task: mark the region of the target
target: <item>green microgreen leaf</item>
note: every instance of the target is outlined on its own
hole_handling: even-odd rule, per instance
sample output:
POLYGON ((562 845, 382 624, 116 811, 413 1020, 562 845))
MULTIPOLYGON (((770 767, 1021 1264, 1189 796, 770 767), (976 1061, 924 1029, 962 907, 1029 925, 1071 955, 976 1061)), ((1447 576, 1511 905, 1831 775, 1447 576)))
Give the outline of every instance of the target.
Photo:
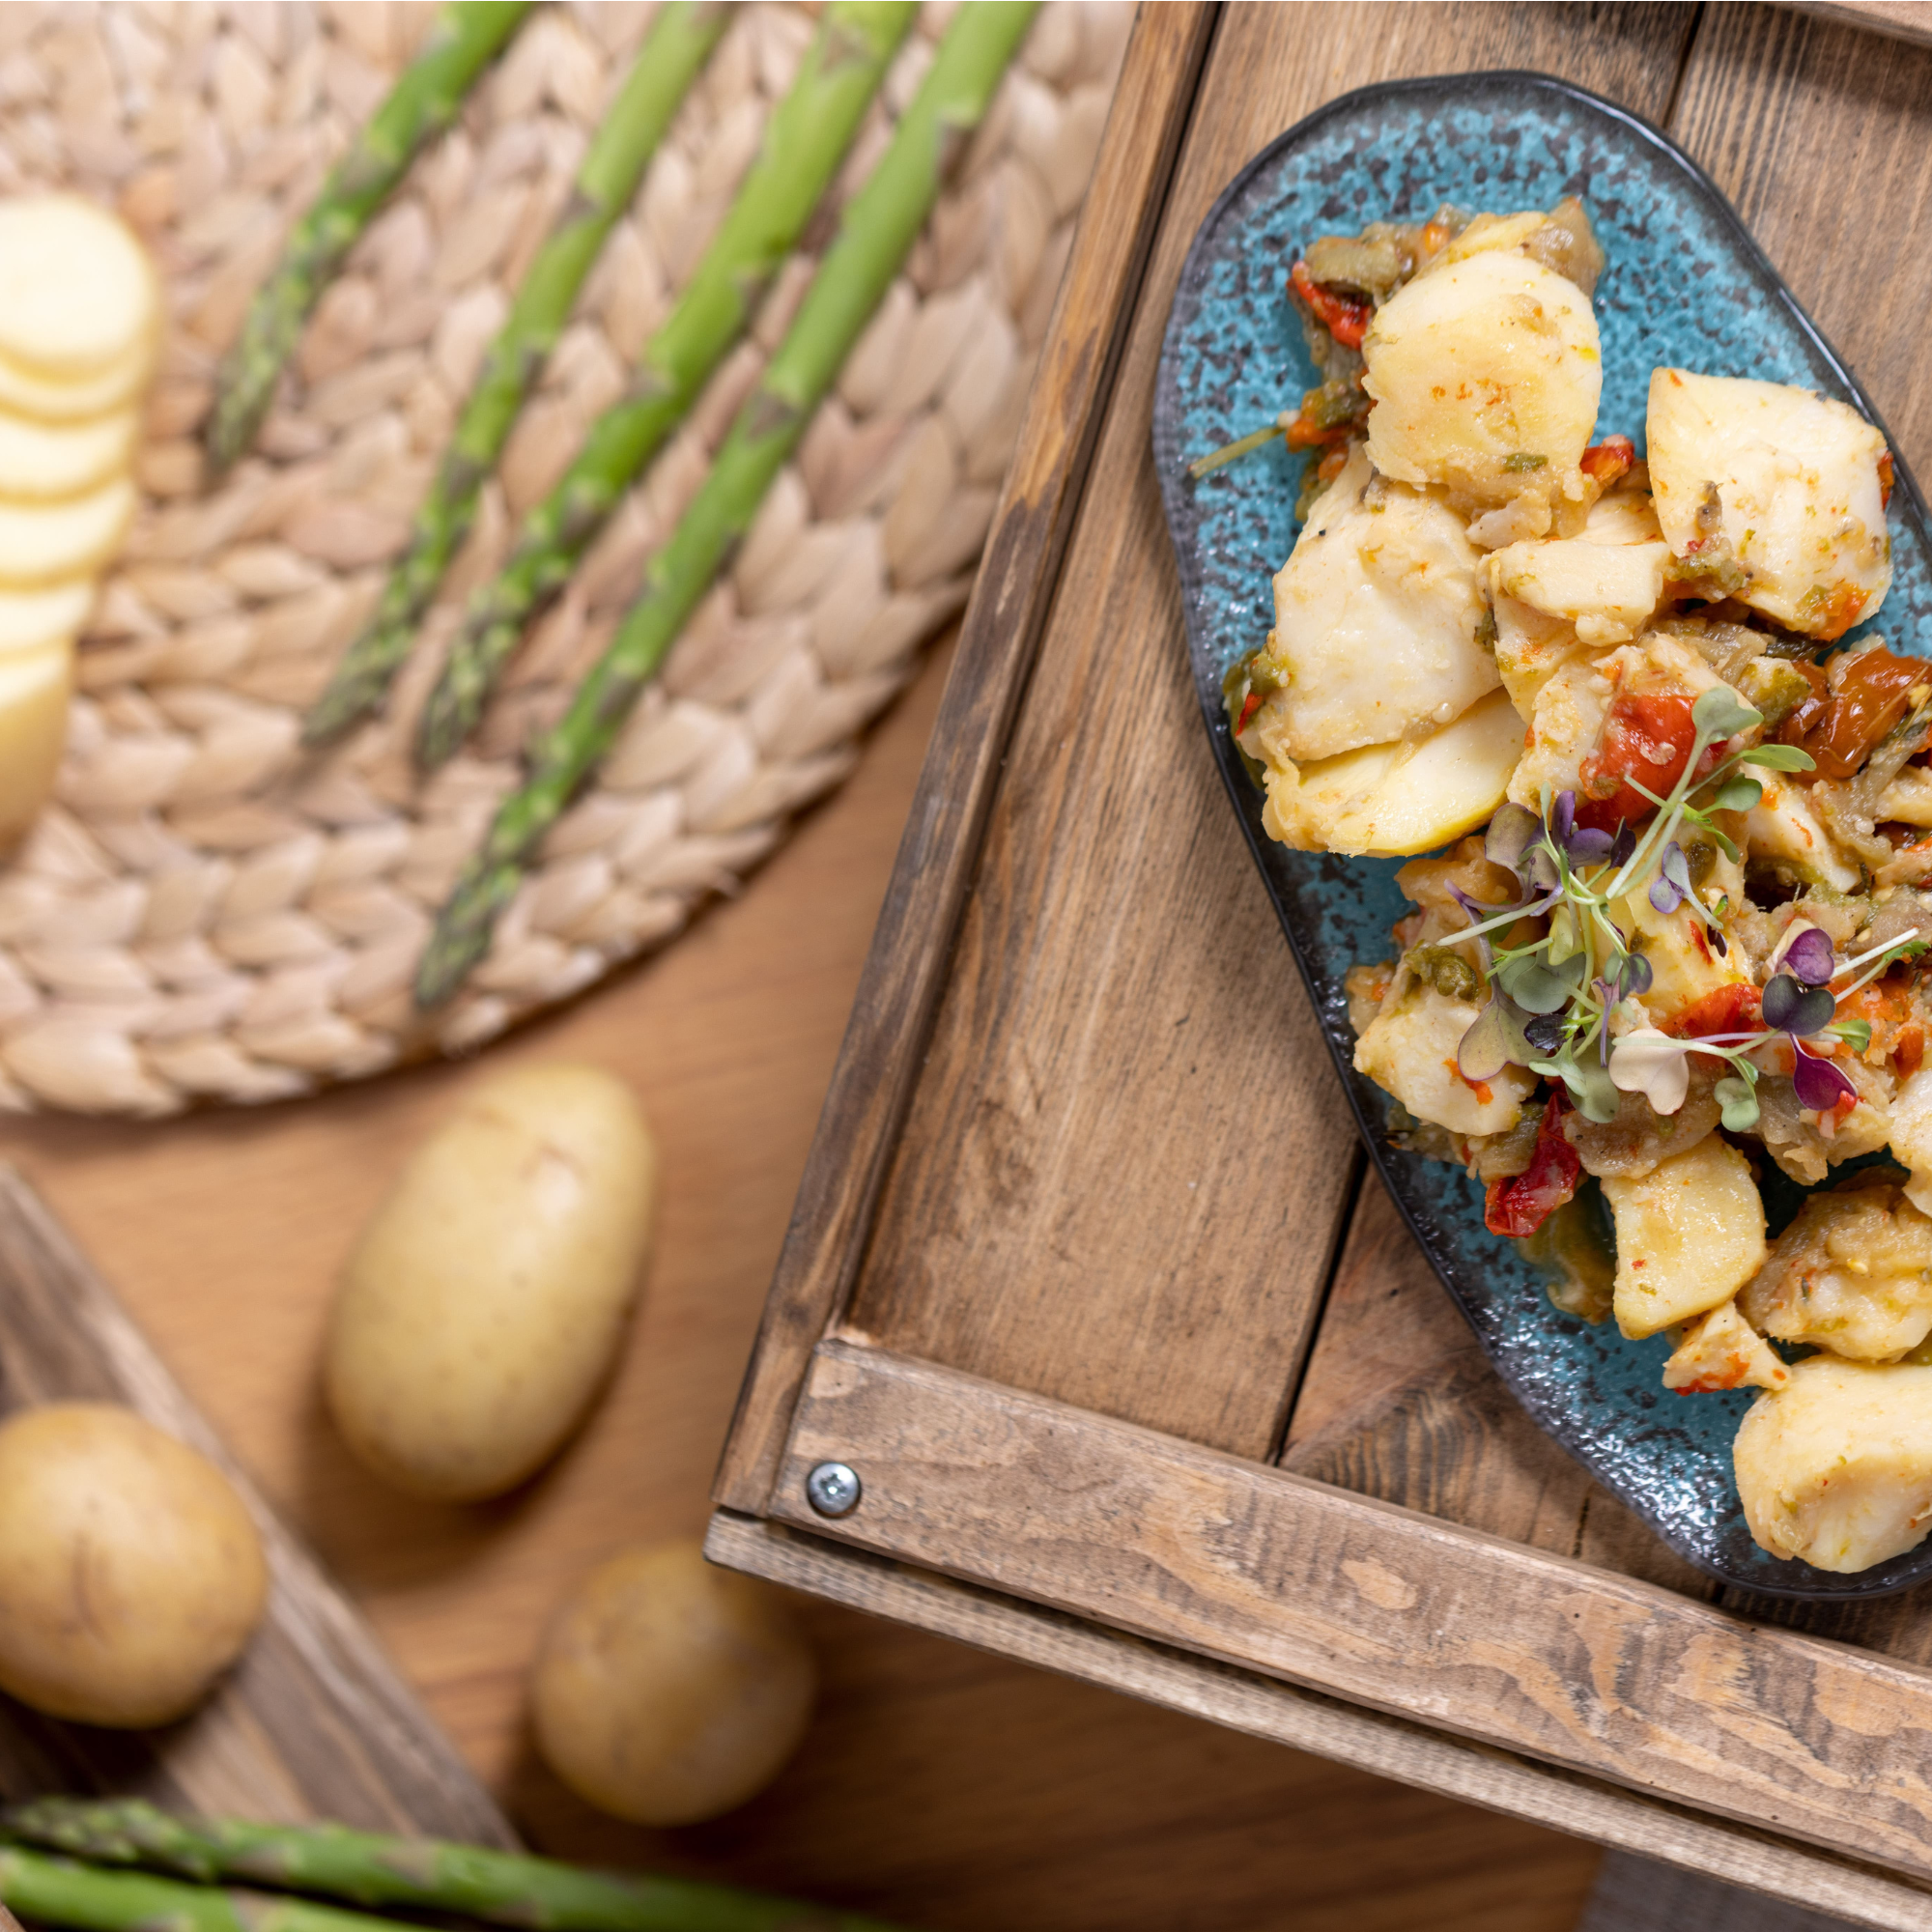
POLYGON ((1862 1019, 1840 1020, 1824 1031, 1851 1043, 1856 1051, 1861 1054, 1869 1049, 1872 1030, 1869 1021, 1862 1019))
POLYGON ((1763 787, 1758 781, 1746 776, 1740 775, 1730 779, 1719 788, 1709 809, 1721 810, 1747 811, 1759 803, 1763 794, 1763 787))
POLYGON ((1763 715, 1749 706, 1727 685, 1718 683, 1703 693, 1692 707, 1692 720, 1699 731, 1709 739, 1726 738, 1763 724, 1763 715))
POLYGON ((1750 748, 1738 754, 1740 762, 1786 772, 1803 772, 1814 769, 1816 760, 1799 747, 1777 744, 1767 744, 1750 748))
POLYGON ((1713 1090, 1721 1109, 1721 1124, 1733 1133, 1746 1131, 1758 1124, 1759 1109, 1754 1091, 1755 1069, 1748 1062, 1742 1062, 1743 1070, 1719 1080, 1713 1090))

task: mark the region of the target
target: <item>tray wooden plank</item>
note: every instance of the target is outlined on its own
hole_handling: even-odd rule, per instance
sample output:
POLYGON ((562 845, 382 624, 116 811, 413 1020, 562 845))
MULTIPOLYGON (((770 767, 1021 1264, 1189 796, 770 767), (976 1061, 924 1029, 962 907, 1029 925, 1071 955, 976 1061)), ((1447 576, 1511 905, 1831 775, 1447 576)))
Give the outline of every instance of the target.
POLYGON ((140 1795, 180 1810, 282 1819, 329 1818, 378 1829, 514 1847, 508 1823, 406 1687, 358 1613, 262 1498, 82 1257, 14 1169, 0 1165, 0 1406, 73 1399, 122 1402, 220 1464, 245 1501, 263 1536, 272 1577, 267 1617, 238 1667, 195 1715, 162 1731, 115 1732, 60 1722, 0 1697, 0 1794, 11 1800, 61 1790, 140 1795))
POLYGON ((881 1178, 908 1101, 1012 722, 1048 614, 1057 577, 1215 13, 1212 4, 1178 3, 1141 11, 1118 85, 1094 176, 1045 341, 1018 446, 987 540, 923 771, 773 1283, 715 1489, 719 1502, 754 1512, 768 1495, 807 1356, 846 1297, 873 1218, 881 1178))
POLYGON ((1223 1726, 1560 1831, 1639 1850, 1644 1856, 1885 1932, 1925 1932, 1932 1899, 1910 1882, 1669 1803, 1462 1739, 932 1572, 805 1534, 783 1524, 719 1511, 705 1543, 712 1560, 852 1607, 1196 1716, 1223 1726))
POLYGON ((1932 1724, 1932 1674, 1815 1638, 1765 1628, 1658 1588, 939 1367, 834 1339, 815 1353, 773 1506, 778 1519, 823 1530, 805 1498, 805 1475, 826 1459, 852 1463, 866 1483, 862 1503, 835 1531, 856 1545, 1354 1701, 1932 1879, 1932 1787, 1918 1770, 1932 1724))
POLYGON ((1076 528, 1045 645, 1013 736, 917 1093, 910 1106, 850 1319, 891 1348, 1258 1459, 1273 1452, 1327 1279, 1357 1160, 1321 1038, 1206 756, 1183 652, 1177 582, 1148 451, 1155 361, 1182 259, 1210 203, 1254 149, 1334 92, 1334 80, 1520 64, 1567 73, 1654 112, 1668 100, 1691 17, 1665 8, 1619 10, 1612 31, 1589 33, 1563 8, 1232 8, 1218 32, 1076 528))

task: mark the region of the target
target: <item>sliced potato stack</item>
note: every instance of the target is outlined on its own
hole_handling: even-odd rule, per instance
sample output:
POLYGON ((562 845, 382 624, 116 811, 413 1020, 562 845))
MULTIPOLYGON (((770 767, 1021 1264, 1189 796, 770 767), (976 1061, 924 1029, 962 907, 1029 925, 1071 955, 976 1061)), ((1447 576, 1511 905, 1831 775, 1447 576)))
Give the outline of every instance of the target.
POLYGON ((75 640, 91 611, 99 573, 117 553, 137 505, 131 472, 142 397, 154 368, 160 314, 159 292, 152 267, 132 235, 116 217, 79 197, 50 193, 0 201, 0 845, 23 834, 51 790, 64 741, 75 640))

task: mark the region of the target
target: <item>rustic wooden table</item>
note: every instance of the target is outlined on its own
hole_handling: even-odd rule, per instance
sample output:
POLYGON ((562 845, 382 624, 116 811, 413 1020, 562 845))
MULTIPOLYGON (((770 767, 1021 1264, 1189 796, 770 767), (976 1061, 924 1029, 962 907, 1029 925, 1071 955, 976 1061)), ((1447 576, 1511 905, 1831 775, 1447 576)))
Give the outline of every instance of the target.
MULTIPOLYGON (((809 1610, 827 1668, 825 1709, 806 1751, 772 1792, 733 1819, 673 1835, 620 1830, 578 1806, 534 1762, 524 1728, 522 1676, 550 1605, 577 1574, 618 1542, 702 1526, 714 1463, 834 1063, 941 691, 937 663, 875 738, 855 779, 732 904, 714 909, 673 952, 498 1048, 492 1059, 589 1056, 627 1073, 651 1106, 668 1156, 663 1236, 622 1374, 582 1438, 551 1474, 504 1504, 467 1511, 406 1503, 365 1479, 334 1441, 316 1394, 314 1353, 332 1271, 403 1151, 433 1121, 467 1069, 425 1069, 290 1107, 139 1127, 42 1120, 0 1129, 0 1147, 42 1189, 249 1469, 341 1576, 469 1759, 535 1840, 564 1853, 723 1874, 838 1897, 930 1927, 1379 1929, 1568 1932, 1596 1862, 1584 1844, 824 1605, 809 1610)), ((1573 74, 1664 122, 1703 158, 1871 388, 1924 474, 1932 396, 1917 342, 1929 270, 1905 243, 1910 215, 1932 183, 1932 147, 1921 138, 1932 56, 1822 22, 1747 7, 1415 7, 1307 8, 1277 50, 1262 118, 1236 142, 1243 153, 1315 101, 1382 74, 1517 64, 1573 74), (1820 243, 1890 210, 1859 277, 1824 276, 1820 243)), ((1373 1194, 1363 1198, 1322 1341, 1335 1372, 1313 1374, 1287 1450, 1292 1467, 1676 1581, 1637 1535, 1588 1505, 1577 1472, 1520 1420, 1373 1194), (1342 1325, 1371 1289, 1407 1297, 1394 1350, 1350 1350, 1342 1325)), ((1279 944, 1224 810, 1203 822, 1199 875, 1238 896, 1228 947, 1280 970, 1279 944)))
POLYGON ((808 1747, 773 1792, 732 1819, 670 1835, 631 1831, 595 1818, 542 1772, 526 1741, 522 1682, 546 1614, 569 1581, 620 1542, 702 1528, 710 1480, 934 714, 945 668, 942 657, 876 735, 856 776, 734 903, 715 908, 673 952, 492 1052, 492 1062, 574 1054, 620 1069, 646 1098, 667 1154, 662 1237, 621 1376, 585 1432, 554 1471, 506 1503, 469 1510, 413 1504, 383 1491, 345 1457, 319 1406, 314 1354, 333 1269, 401 1154, 433 1121, 469 1069, 426 1068, 300 1104, 143 1126, 40 1120, 0 1129, 0 1143, 66 1222, 240 1458, 361 1603, 432 1710, 528 1835, 560 1853, 723 1875, 860 1903, 919 1927, 1130 1932, 1183 1924, 1207 1932, 1293 1921, 1298 1932, 1391 1932, 1427 1922, 1450 1932, 1568 1932, 1597 1861, 1585 1845, 824 1605, 809 1607, 828 1688, 808 1747))

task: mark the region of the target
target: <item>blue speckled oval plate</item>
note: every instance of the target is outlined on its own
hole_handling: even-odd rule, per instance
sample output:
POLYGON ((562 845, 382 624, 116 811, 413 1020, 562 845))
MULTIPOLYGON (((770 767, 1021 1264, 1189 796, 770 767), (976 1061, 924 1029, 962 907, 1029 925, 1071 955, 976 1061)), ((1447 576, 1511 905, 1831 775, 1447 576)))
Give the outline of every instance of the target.
MULTIPOLYGON (((1704 173, 1661 133, 1607 101, 1542 74, 1499 72, 1382 84, 1336 99, 1269 145, 1233 182, 1202 226, 1182 271, 1159 366, 1153 449, 1181 581, 1190 655, 1205 723, 1234 807, 1313 998, 1367 1146, 1412 1230, 1506 1381, 1535 1420, 1698 1568, 1748 1590, 1801 1598, 1869 1598, 1932 1577, 1932 1544, 1860 1575, 1841 1577, 1767 1555, 1749 1539, 1731 1474, 1731 1441, 1752 1391, 1684 1398, 1661 1388, 1665 1338, 1635 1344, 1554 1311, 1539 1272, 1483 1226, 1481 1190, 1458 1170, 1391 1150, 1383 1136, 1386 1096, 1353 1071, 1342 977, 1353 962, 1387 956, 1390 925, 1408 909, 1394 884, 1395 863, 1286 852, 1262 833, 1259 793, 1242 768, 1222 711, 1220 682, 1231 662, 1262 641, 1272 621, 1271 578, 1292 549, 1300 460, 1276 443, 1191 484, 1185 463, 1270 420, 1318 380, 1283 289, 1293 251, 1321 233, 1353 233, 1373 218, 1424 218, 1442 202, 1503 212, 1582 195, 1609 258, 1596 296, 1605 369, 1598 434, 1628 433, 1642 450, 1648 375, 1660 363, 1804 384, 1876 413, 1704 173)), ((1876 625, 1895 648, 1928 655, 1932 584, 1924 504, 1902 464, 1890 508, 1895 578, 1876 625)), ((1767 1201, 1775 1231, 1796 1211, 1796 1198, 1767 1201)))

